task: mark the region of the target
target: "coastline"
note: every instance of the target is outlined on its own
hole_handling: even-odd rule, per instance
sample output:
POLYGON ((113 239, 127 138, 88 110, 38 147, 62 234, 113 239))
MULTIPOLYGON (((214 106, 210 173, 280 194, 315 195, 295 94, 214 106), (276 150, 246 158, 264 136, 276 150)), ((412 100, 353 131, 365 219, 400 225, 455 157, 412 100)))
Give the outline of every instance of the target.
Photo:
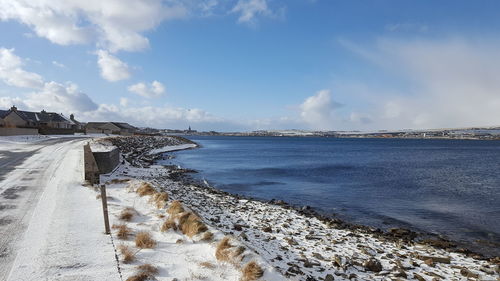
MULTIPOLYGON (((209 224, 228 234, 237 236, 286 276, 314 278, 305 280, 320 280, 329 275, 346 279, 357 277, 373 280, 389 277, 408 277, 412 274, 417 279, 422 276, 452 276, 463 277, 470 273, 494 278, 488 273, 498 274, 499 257, 487 260, 483 257, 464 249, 453 249, 453 242, 440 239, 425 241, 414 241, 420 234, 404 229, 394 229, 386 233, 370 227, 352 224, 335 218, 330 218, 320 215, 310 208, 297 208, 289 205, 282 201, 266 202, 231 194, 194 182, 185 175, 192 170, 154 166, 154 162, 162 156, 155 155, 152 159, 144 153, 140 154, 135 153, 133 157, 142 158, 132 162, 143 164, 139 167, 158 171, 142 178, 160 186, 174 198, 182 201, 199 214, 209 224)), ((124 176, 131 176, 130 167, 123 166, 115 172, 124 176)), ((125 151, 124 156, 130 154, 125 151)))

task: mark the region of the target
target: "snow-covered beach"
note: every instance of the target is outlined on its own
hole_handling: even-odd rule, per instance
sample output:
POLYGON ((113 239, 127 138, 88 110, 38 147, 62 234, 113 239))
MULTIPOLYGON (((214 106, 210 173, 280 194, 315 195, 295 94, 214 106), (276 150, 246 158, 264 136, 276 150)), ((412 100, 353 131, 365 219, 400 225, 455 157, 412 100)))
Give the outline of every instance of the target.
MULTIPOLYGON (((171 199, 179 200, 188 208, 197 213, 210 228, 232 236, 254 252, 264 266, 270 265, 287 278, 291 280, 381 280, 411 279, 420 280, 466 280, 471 278, 481 280, 497 280, 499 272, 499 258, 486 260, 477 255, 455 252, 447 248, 446 241, 437 241, 417 242, 412 239, 413 233, 402 229, 396 229, 388 233, 361 227, 353 227, 341 221, 323 219, 308 210, 297 210, 282 202, 269 203, 243 198, 198 185, 184 183, 177 180, 179 171, 155 165, 153 160, 161 158, 150 151, 163 148, 156 151, 169 151, 165 147, 169 145, 179 147, 185 141, 180 138, 167 145, 159 141, 149 138, 143 142, 137 139, 118 138, 106 140, 123 150, 124 158, 129 161, 122 165, 110 175, 103 176, 101 180, 109 182, 114 179, 138 179, 152 183, 157 189, 167 192, 171 199), (433 246, 444 246, 443 249, 433 246)), ((190 148, 195 146, 191 143, 187 142, 190 148)), ((264 275, 263 280, 271 280, 264 275)))

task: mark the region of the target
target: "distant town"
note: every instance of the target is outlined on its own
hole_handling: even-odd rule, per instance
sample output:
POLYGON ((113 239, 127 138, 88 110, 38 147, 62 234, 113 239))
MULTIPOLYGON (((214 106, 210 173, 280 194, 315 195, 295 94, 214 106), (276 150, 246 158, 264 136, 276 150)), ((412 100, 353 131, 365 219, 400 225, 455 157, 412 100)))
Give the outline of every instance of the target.
POLYGON ((500 140, 500 126, 488 127, 451 128, 420 130, 413 130, 409 129, 392 131, 384 130, 368 132, 358 131, 323 131, 293 130, 262 130, 243 132, 198 131, 189 127, 183 130, 175 129, 161 129, 145 127, 137 127, 127 123, 118 121, 82 122, 78 121, 72 113, 67 118, 63 113, 47 112, 43 110, 39 112, 23 111, 13 106, 7 110, 0 110, 0 136, 19 135, 34 135, 38 134, 47 135, 82 134, 134 135, 190 135, 213 136, 257 136, 280 137, 320 137, 343 138, 396 138, 419 139, 467 139, 500 140))

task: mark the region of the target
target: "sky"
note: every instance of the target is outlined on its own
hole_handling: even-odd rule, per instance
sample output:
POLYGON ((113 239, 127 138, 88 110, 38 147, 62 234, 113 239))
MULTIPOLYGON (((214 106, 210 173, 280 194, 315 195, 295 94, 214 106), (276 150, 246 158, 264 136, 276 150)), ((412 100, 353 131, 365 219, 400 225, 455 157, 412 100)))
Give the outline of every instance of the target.
POLYGON ((500 126, 500 2, 493 0, 472 1, 458 0, 352 0, 86 0, 0 0, 0 109, 7 109, 14 105, 22 110, 37 111, 45 110, 74 115, 79 121, 125 121, 134 125, 159 128, 234 131, 289 129, 322 130, 359 130, 444 128, 478 126, 500 126))

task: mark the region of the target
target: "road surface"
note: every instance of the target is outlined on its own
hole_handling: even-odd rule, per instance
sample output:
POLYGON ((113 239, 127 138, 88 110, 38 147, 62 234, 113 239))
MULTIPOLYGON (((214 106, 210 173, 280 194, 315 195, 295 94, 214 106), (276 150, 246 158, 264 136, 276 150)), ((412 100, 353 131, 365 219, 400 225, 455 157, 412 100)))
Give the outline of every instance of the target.
POLYGON ((48 182, 54 175, 68 151, 83 143, 83 139, 67 138, 47 140, 29 144, 18 144, 0 143, 0 280, 6 281, 17 253, 18 246, 22 239, 41 195, 44 191, 48 182))

